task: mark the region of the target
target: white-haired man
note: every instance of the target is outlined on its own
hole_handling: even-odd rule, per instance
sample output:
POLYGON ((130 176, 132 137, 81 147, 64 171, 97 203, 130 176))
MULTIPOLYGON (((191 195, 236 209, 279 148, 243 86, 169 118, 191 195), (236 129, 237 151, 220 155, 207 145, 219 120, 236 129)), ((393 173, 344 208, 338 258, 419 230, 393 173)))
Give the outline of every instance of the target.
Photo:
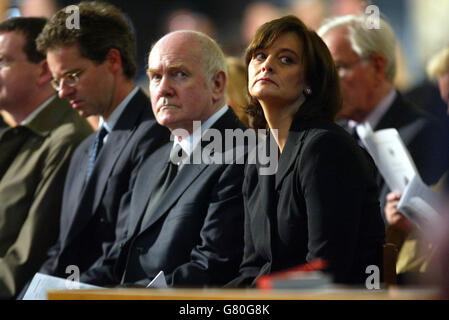
MULTIPOLYGON (((339 116, 348 122, 343 124, 356 137, 356 127, 364 123, 369 123, 374 131, 387 128, 396 128, 409 151, 416 165, 421 176, 426 183, 434 183, 448 167, 449 161, 449 144, 443 128, 436 119, 407 102, 395 88, 393 83, 396 71, 396 63, 395 59, 396 41, 394 32, 389 24, 385 20, 380 19, 378 28, 370 23, 365 16, 348 15, 330 19, 317 31, 329 48, 340 76, 343 95, 343 107, 339 116)), ((385 197, 389 190, 379 174, 380 197, 381 209, 385 203, 385 197)))
POLYGON ((111 255, 102 265, 83 274, 80 280, 98 285, 131 284, 147 285, 161 270, 165 272, 167 284, 175 286, 219 286, 225 284, 237 275, 243 252, 243 201, 241 189, 243 180, 243 164, 225 164, 191 163, 197 149, 205 145, 195 137, 209 129, 216 129, 224 137, 225 129, 244 128, 232 111, 225 103, 226 61, 222 51, 212 39, 201 33, 190 31, 177 31, 164 36, 154 46, 149 54, 148 73, 150 81, 150 93, 153 110, 158 123, 170 129, 175 139, 151 155, 142 165, 135 186, 131 201, 131 211, 127 233, 123 239, 115 244, 111 255), (201 127, 196 127, 192 121, 201 121, 201 127), (173 154, 177 157, 177 163, 173 163, 173 154))

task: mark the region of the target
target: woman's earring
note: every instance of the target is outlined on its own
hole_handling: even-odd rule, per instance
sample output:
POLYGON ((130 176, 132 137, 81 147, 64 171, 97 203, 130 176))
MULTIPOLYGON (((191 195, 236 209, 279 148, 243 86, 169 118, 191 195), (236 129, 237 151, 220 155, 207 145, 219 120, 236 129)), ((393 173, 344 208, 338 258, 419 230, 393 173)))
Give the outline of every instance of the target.
POLYGON ((311 95, 312 93, 312 89, 308 86, 304 88, 304 94, 307 95, 311 95))

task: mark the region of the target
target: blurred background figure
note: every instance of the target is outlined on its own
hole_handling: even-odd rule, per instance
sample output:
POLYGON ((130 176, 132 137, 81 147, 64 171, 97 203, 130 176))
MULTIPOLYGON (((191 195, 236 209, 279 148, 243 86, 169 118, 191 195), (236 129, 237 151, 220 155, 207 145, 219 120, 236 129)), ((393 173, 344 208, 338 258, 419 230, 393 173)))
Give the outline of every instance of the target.
POLYGON ((9 1, 2 0, 1 2, 0 0, 0 21, 2 21, 6 18, 6 14, 9 7, 9 1))
MULTIPOLYGON (((425 66, 431 55, 449 43, 449 37, 442 31, 449 29, 449 20, 446 16, 449 11, 449 0, 434 0, 430 1, 416 0, 269 0, 262 1, 254 0, 229 0, 225 2, 213 2, 205 0, 189 1, 191 0, 163 1, 150 0, 146 1, 104 0, 115 5, 127 14, 134 24, 137 43, 137 60, 139 64, 137 78, 142 88, 146 89, 145 60, 151 44, 167 32, 167 21, 172 21, 169 28, 180 29, 179 25, 191 25, 187 29, 200 30, 212 36, 219 43, 227 56, 241 56, 255 31, 262 23, 287 14, 293 14, 302 19, 312 29, 316 29, 321 19, 348 14, 369 14, 365 9, 370 5, 374 5, 379 9, 381 16, 389 20, 398 38, 398 45, 403 49, 398 51, 397 64, 397 72, 394 85, 407 97, 421 105, 423 109, 441 118, 441 101, 438 94, 438 88, 426 79, 425 66)), ((76 0, 1 0, 0 5, 0 20, 9 14, 33 16, 40 15, 47 16, 52 10, 80 2, 76 0)))
POLYGON ((413 86, 426 79, 426 64, 434 54, 449 44, 449 38, 446 32, 442 32, 442 30, 449 30, 449 24, 448 14, 449 10, 449 1, 445 0, 422 1, 420 0, 405 1, 407 5, 405 12, 408 16, 408 23, 409 31, 408 38, 403 39, 406 46, 409 62, 408 66, 413 77, 413 86))
POLYGON ((435 116, 441 123, 447 135, 449 136, 449 118, 448 114, 449 102, 448 103, 449 95, 449 44, 446 48, 441 50, 430 59, 427 65, 427 74, 428 78, 424 80, 405 94, 406 97, 420 106, 426 111, 435 116))
MULTIPOLYGON (((347 121, 341 123, 353 136, 357 138, 357 128, 365 123, 369 123, 374 131, 389 128, 396 128, 405 145, 409 151, 424 182, 431 184, 435 183, 448 168, 449 162, 449 148, 448 137, 443 128, 434 117, 418 108, 404 98, 394 84, 397 63, 396 58, 396 36, 390 24, 385 19, 380 19, 379 28, 366 29, 366 17, 362 15, 348 15, 330 19, 317 31, 329 48, 339 72, 341 88, 343 95, 343 107, 339 115, 347 121)), ((382 210, 385 205, 385 198, 389 190, 382 177, 378 173, 378 185, 380 189, 380 200, 382 210)))
POLYGON ((429 78, 433 80, 437 80, 441 98, 447 106, 446 110, 449 115, 449 46, 448 46, 436 54, 429 62, 427 67, 427 71, 429 78))
POLYGON ((314 30, 318 29, 322 23, 324 18, 328 15, 328 7, 326 2, 322 0, 289 0, 289 13, 293 14, 303 21, 305 25, 314 30))
POLYGON ((54 0, 21 0, 19 3, 19 9, 22 17, 44 17, 48 18, 52 16, 57 10, 57 2, 54 0))
MULTIPOLYGON (((397 264, 397 272, 401 283, 413 283, 427 281, 444 285, 446 295, 449 294, 449 280, 447 276, 448 264, 449 262, 447 257, 449 241, 448 227, 449 223, 448 217, 443 217, 440 223, 432 228, 432 230, 419 230, 401 213, 397 209, 397 205, 400 198, 400 194, 390 193, 387 197, 387 201, 385 209, 386 217, 389 225, 404 233, 405 239, 400 249, 397 264), (442 269, 443 265, 447 269, 442 269)), ((430 79, 438 80, 441 97, 447 105, 449 98, 449 47, 446 47, 433 56, 428 63, 427 70, 430 79)), ((437 184, 431 187, 437 192, 448 198, 449 194, 449 172, 446 172, 441 178, 437 184)))
POLYGON ((262 2, 254 2, 249 4, 245 9, 242 21, 242 28, 241 30, 242 42, 245 48, 250 43, 254 36, 258 28, 264 23, 280 17, 283 15, 281 9, 276 5, 267 1, 262 2))
POLYGON ((227 104, 232 107, 233 110, 242 123, 249 127, 249 123, 248 114, 246 114, 245 110, 249 102, 247 90, 247 86, 246 67, 244 62, 242 59, 235 57, 227 57, 226 59, 228 71, 228 79, 226 91, 227 100, 227 104))
POLYGON ((168 16, 167 21, 167 33, 179 30, 192 30, 201 32, 206 34, 213 38, 216 36, 216 30, 213 22, 207 15, 197 12, 192 11, 188 9, 176 9, 168 16))
POLYGON ((435 252, 430 261, 428 269, 430 280, 429 282, 436 285, 440 290, 442 300, 443 299, 449 299, 449 272, 448 274, 449 266, 449 220, 448 211, 449 207, 446 207, 446 214, 435 227, 433 230, 427 230, 433 237, 433 242, 435 245, 435 252))
POLYGON ((331 15, 334 16, 339 16, 343 15, 354 14, 356 15, 364 13, 367 6, 371 4, 371 1, 367 0, 333 0, 335 1, 331 1, 331 15))

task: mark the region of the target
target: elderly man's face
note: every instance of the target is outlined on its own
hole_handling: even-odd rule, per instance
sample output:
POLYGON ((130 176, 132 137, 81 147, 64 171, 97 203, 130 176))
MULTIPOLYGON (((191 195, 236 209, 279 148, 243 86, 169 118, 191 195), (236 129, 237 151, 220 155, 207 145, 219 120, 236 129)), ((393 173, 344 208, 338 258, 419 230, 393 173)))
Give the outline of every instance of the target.
POLYGON ((8 32, 0 33, 0 108, 13 113, 15 108, 17 108, 25 102, 32 94, 31 90, 34 83, 38 80, 40 69, 40 64, 29 62, 23 49, 25 42, 25 36, 20 32, 12 31, 8 32))
POLYGON ((191 132, 192 128, 192 124, 194 120, 205 121, 215 112, 213 102, 212 88, 210 79, 206 79, 205 72, 200 49, 198 43, 192 43, 192 39, 180 34, 175 34, 167 36, 158 42, 150 53, 148 67, 149 65, 148 73, 150 84, 149 88, 153 111, 159 124, 167 127, 171 130, 181 128, 191 132))
POLYGON ((373 103, 373 89, 375 86, 375 71, 372 67, 369 59, 363 59, 353 50, 347 37, 347 31, 342 28, 338 28, 328 31, 322 38, 328 47, 333 58, 340 76, 340 80, 343 96, 343 107, 339 115, 341 117, 358 121, 362 121, 372 110, 375 106, 373 103))

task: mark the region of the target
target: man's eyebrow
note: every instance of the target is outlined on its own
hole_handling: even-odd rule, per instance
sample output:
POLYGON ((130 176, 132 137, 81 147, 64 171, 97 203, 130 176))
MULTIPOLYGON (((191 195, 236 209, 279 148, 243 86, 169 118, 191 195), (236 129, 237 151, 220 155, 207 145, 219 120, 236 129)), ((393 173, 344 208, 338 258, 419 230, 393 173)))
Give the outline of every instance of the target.
MULTIPOLYGON (((186 69, 184 65, 180 63, 178 64, 173 64, 171 65, 166 69, 171 70, 180 70, 186 69)), ((147 75, 151 74, 152 73, 157 73, 159 69, 153 68, 148 68, 146 71, 147 75)))
POLYGON ((175 64, 170 65, 168 69, 172 70, 175 69, 175 70, 178 69, 183 69, 185 68, 183 64, 179 63, 175 64))

